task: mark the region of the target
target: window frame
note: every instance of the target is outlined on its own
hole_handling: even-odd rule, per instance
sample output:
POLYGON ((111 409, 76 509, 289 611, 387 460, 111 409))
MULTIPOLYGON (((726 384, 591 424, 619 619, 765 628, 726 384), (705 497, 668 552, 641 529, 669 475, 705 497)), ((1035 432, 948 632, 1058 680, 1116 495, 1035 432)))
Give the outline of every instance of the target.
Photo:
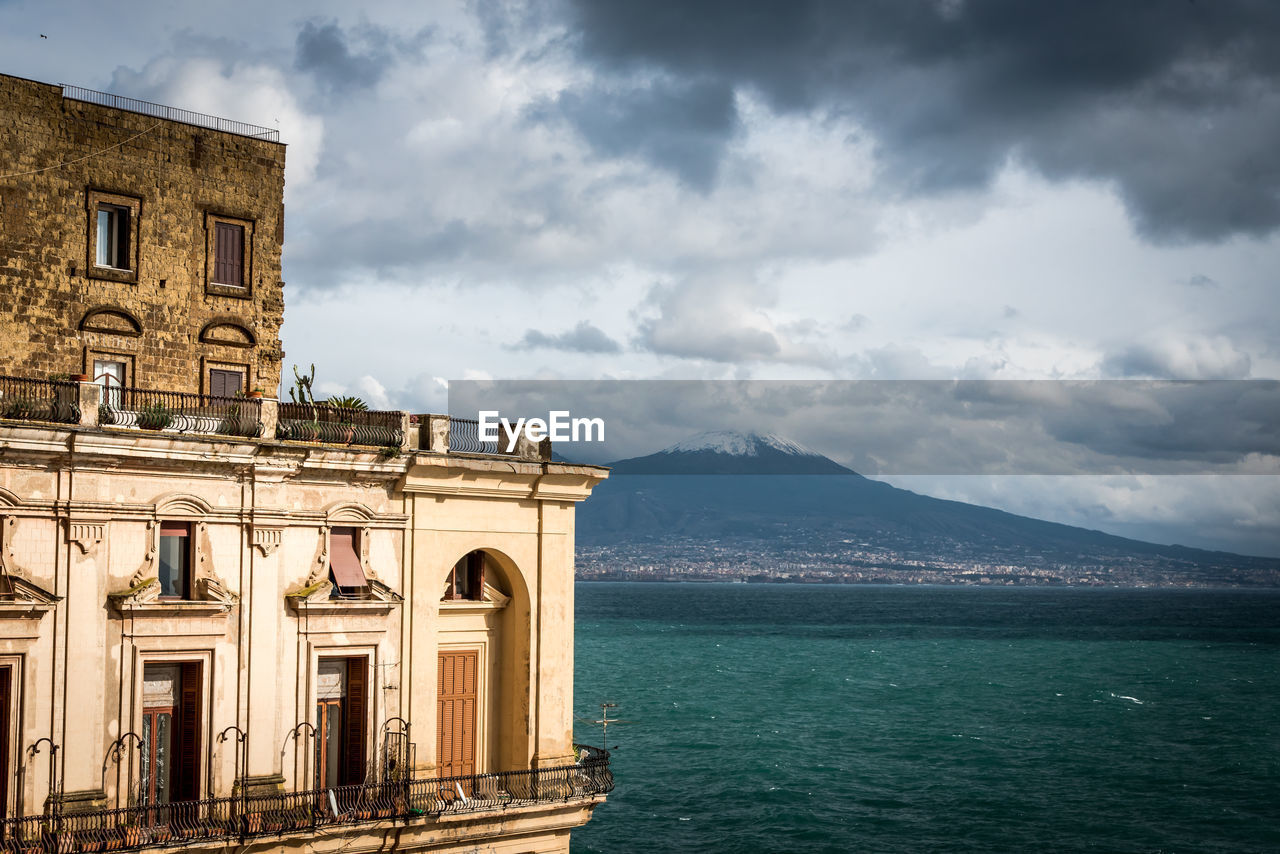
POLYGON ((321 698, 317 689, 314 701, 315 744, 313 762, 313 779, 317 790, 363 784, 368 775, 369 752, 369 727, 374 713, 370 674, 371 654, 352 654, 355 650, 326 650, 315 658, 316 685, 318 689, 320 669, 325 662, 342 662, 344 666, 341 698, 321 698), (325 707, 338 706, 341 731, 339 738, 338 779, 334 781, 327 780, 327 748, 322 726, 328 713, 325 707), (351 753, 353 745, 357 752, 351 753))
POLYGON ((161 585, 160 599, 172 602, 193 601, 195 550, 195 532, 193 524, 188 520, 161 520, 158 526, 156 562, 157 579, 161 585), (185 533, 179 536, 185 540, 181 553, 184 559, 181 575, 181 590, 179 595, 165 594, 164 589, 164 582, 161 578, 161 567, 163 542, 166 536, 175 537, 179 535, 165 535, 165 526, 181 527, 185 529, 185 533))
POLYGON ((206 293, 247 299, 252 297, 253 265, 253 248, 255 225, 255 220, 211 212, 207 212, 205 216, 206 247, 205 282, 206 293), (216 277, 218 225, 239 227, 243 230, 241 275, 242 280, 240 285, 218 282, 216 277))
POLYGON ((332 585, 331 598, 350 600, 368 599, 370 592, 370 587, 364 561, 367 533, 367 529, 354 525, 335 525, 329 527, 328 534, 327 552, 329 563, 329 579, 332 585), (338 583, 337 573, 333 566, 335 551, 335 535, 340 538, 345 536, 349 531, 351 548, 364 580, 364 584, 359 586, 343 586, 338 583))
POLYGON ((91 278, 128 283, 137 283, 140 254, 139 247, 142 198, 90 188, 87 192, 87 256, 86 275, 91 278), (106 266, 98 264, 99 246, 99 234, 98 221, 100 211, 109 211, 129 219, 122 235, 127 242, 123 259, 117 258, 112 260, 125 260, 125 266, 110 265, 106 266))
POLYGON ((232 365, 224 363, 206 363, 204 372, 205 386, 205 395, 209 397, 218 397, 224 399, 230 399, 240 396, 245 396, 248 391, 248 373, 247 366, 241 365, 232 365), (240 388, 237 392, 227 395, 219 395, 215 394, 214 372, 238 375, 240 388))
MULTIPOLYGON (((168 783, 171 797, 167 804, 148 802, 143 792, 137 792, 144 802, 139 806, 148 806, 158 811, 147 816, 150 820, 159 821, 162 815, 159 811, 166 806, 199 800, 205 787, 202 774, 207 752, 205 740, 208 736, 206 721, 211 685, 207 680, 212 661, 208 655, 163 655, 143 655, 139 672, 141 676, 136 689, 136 732, 142 732, 147 714, 168 711, 170 715, 170 745, 173 752, 168 769, 168 783), (150 667, 172 667, 177 671, 171 707, 147 705, 145 691, 146 671, 150 667), (191 744, 187 745, 184 733, 191 735, 191 744)), ((142 750, 154 756, 153 745, 143 741, 142 750)), ((151 765, 148 789, 154 789, 154 765, 151 765)), ((140 765, 137 785, 142 784, 140 765)))

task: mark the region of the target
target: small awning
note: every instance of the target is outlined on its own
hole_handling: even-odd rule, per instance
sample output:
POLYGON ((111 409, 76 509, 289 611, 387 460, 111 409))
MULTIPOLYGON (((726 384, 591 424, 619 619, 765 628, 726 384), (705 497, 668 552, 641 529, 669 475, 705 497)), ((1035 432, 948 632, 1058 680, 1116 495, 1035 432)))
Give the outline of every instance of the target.
POLYGON ((330 535, 330 567, 335 583, 341 588, 360 588, 368 585, 356 548, 356 531, 352 528, 334 528, 330 535))

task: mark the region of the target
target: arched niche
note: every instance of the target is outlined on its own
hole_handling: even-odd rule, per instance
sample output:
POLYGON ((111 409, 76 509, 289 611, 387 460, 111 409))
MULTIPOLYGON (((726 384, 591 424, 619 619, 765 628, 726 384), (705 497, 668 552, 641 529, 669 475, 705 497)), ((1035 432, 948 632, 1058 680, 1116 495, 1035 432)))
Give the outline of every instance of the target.
POLYGON ((142 325, 138 319, 124 308, 116 306, 98 306, 87 311, 78 324, 78 330, 127 337, 141 337, 143 330, 142 325))
POLYGON ((243 348, 249 348, 256 345, 256 337, 248 326, 236 319, 219 318, 209 322, 201 330, 198 337, 200 342, 228 347, 243 348))
MULTIPOLYGON (((472 649, 482 649, 482 672, 476 675, 484 693, 479 699, 485 711, 484 720, 476 720, 478 772, 493 772, 528 768, 532 752, 529 717, 533 702, 530 675, 531 648, 530 593, 524 574, 508 555, 496 548, 481 546, 457 555, 434 576, 432 590, 440 591, 437 665, 443 663, 440 656, 472 649), (468 556, 479 553, 484 562, 484 581, 481 593, 471 598, 445 598, 447 582, 456 570, 466 565, 468 556)), ((438 718, 430 740, 438 745, 442 723, 438 718)), ((438 767, 442 767, 441 756, 434 757, 438 767)))

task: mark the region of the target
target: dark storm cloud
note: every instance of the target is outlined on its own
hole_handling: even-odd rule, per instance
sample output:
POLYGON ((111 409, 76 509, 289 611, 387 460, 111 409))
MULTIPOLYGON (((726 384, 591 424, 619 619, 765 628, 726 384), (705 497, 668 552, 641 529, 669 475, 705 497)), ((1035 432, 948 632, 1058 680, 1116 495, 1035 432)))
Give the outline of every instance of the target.
POLYGON ((1140 381, 521 381, 449 382, 449 408, 452 415, 473 418, 478 408, 501 410, 504 414, 531 415, 561 409, 606 420, 606 443, 561 451, 571 458, 600 462, 647 454, 703 431, 729 430, 774 433, 799 442, 865 474, 895 475, 982 474, 1019 475, 1272 473, 1280 456, 1280 381, 1140 381))
POLYGON ((358 52, 352 49, 352 35, 334 22, 322 23, 307 21, 297 35, 295 66, 298 70, 310 73, 330 91, 344 91, 372 86, 380 80, 392 61, 392 53, 385 34, 371 28, 366 34, 364 50, 358 52))
MULTIPOLYGON (((621 80, 656 75, 696 81, 699 87, 752 90, 781 112, 835 111, 863 123, 876 137, 885 177, 902 189, 925 193, 982 185, 1012 155, 1052 178, 1089 178, 1114 182, 1137 226, 1148 238, 1217 240, 1233 234, 1266 234, 1280 221, 1280 45, 1280 5, 1267 2, 1115 2, 1096 0, 1047 4, 1010 0, 838 2, 833 0, 737 3, 723 2, 569 0, 571 27, 579 32, 579 53, 600 71, 621 80)), ((638 122, 625 90, 590 88, 578 97, 598 111, 589 131, 598 140, 633 132, 629 145, 638 151, 660 143, 661 130, 638 122)), ((737 125, 713 117, 696 139, 704 157, 719 153, 737 125)))
POLYGON ((533 329, 527 330, 522 338, 512 349, 552 349, 589 354, 621 352, 621 345, 588 321, 582 321, 572 329, 559 334, 549 334, 533 329))
POLYGON ((1110 378, 1199 379, 1243 379, 1250 376, 1252 361, 1248 354, 1236 350, 1223 342, 1218 342, 1219 346, 1208 346, 1197 349, 1174 348, 1167 344, 1135 344, 1105 355, 1100 366, 1103 375, 1110 378))
POLYGON ((739 124, 732 88, 722 81, 677 82, 669 81, 650 81, 643 85, 617 88, 594 85, 582 90, 562 93, 555 102, 540 112, 556 111, 572 124, 595 151, 609 157, 637 156, 676 175, 689 186, 705 192, 712 187, 725 145, 739 124))

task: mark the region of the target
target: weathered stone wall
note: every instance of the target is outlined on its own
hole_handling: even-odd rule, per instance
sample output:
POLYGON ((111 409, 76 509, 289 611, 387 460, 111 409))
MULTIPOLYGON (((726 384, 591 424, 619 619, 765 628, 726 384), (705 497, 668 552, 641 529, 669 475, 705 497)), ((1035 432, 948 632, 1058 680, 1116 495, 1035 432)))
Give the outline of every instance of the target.
POLYGON ((128 364, 127 386, 190 392, 206 391, 210 366, 245 372, 247 387, 276 391, 283 354, 278 336, 283 314, 281 262, 285 146, 65 98, 58 87, 0 75, 0 177, 0 201, 0 373, 41 378, 59 374, 91 373, 94 354, 115 358, 128 364), (133 212, 132 270, 107 270, 94 264, 95 216, 98 202, 122 205, 133 212), (245 288, 210 285, 213 218, 222 218, 246 226, 245 288))

